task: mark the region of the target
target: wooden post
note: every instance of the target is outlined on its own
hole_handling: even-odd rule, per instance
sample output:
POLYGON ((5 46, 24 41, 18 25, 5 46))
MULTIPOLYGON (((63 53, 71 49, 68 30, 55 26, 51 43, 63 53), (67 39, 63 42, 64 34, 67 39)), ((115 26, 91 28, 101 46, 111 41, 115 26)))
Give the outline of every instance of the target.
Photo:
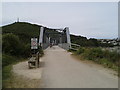
POLYGON ((38 61, 37 59, 38 62, 38 69, 39 67, 39 51, 37 57, 38 57, 38 61))

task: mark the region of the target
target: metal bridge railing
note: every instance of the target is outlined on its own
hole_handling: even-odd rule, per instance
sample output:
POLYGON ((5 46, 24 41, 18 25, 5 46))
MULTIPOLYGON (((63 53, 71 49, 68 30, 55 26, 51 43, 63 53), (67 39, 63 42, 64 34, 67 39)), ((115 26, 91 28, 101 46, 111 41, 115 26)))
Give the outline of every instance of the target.
POLYGON ((72 43, 71 44, 71 48, 70 49, 74 50, 78 50, 80 47, 80 45, 72 43))

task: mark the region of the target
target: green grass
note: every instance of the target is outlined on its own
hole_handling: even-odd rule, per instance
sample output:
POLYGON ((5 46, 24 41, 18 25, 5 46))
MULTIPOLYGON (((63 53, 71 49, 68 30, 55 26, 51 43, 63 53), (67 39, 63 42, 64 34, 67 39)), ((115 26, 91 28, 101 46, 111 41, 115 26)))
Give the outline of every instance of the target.
POLYGON ((12 71, 11 73, 12 67, 12 65, 25 60, 26 59, 16 57, 14 56, 3 54, 2 57, 2 81, 3 87, 4 89, 6 87, 6 83, 11 83, 12 71))
MULTIPOLYGON (((3 62, 2 60, 3 63, 2 68, 3 66, 2 71, 2 87, 5 88, 21 88, 19 87, 23 88, 27 88, 25 87, 29 88, 32 87, 30 88, 34 87, 33 88, 37 86, 38 85, 34 85, 34 83, 39 82, 39 80, 29 80, 31 81, 26 80, 26 78, 21 77, 23 76, 19 76, 13 73, 12 71, 12 67, 13 65, 23 61, 24 61, 28 60, 20 57, 19 58, 14 56, 3 54, 3 58, 2 56, 3 62)), ((40 54, 42 55, 44 54, 40 54)), ((43 56, 39 56, 41 57, 43 56)))
POLYGON ((120 60, 120 54, 116 52, 111 52, 107 50, 103 50, 100 48, 90 48, 80 47, 77 51, 73 51, 74 54, 81 57, 82 59, 86 60, 90 60, 102 65, 105 67, 114 69, 114 70, 118 71, 119 68, 120 70, 120 62, 119 64, 120 60))
POLYGON ((9 65, 7 66, 2 69, 2 87, 5 88, 6 87, 6 83, 10 82, 8 83, 10 83, 11 79, 10 81, 10 77, 12 76, 11 69, 12 71, 12 65, 9 65))
MULTIPOLYGON (((40 33, 40 27, 42 26, 37 25, 24 22, 15 22, 15 23, 4 26, 2 26, 2 33, 4 38, 2 38, 3 42, 1 42, 3 46, 2 63, 2 71, 3 69, 2 73, 3 87, 8 87, 6 86, 14 81, 15 82, 14 80, 12 81, 13 76, 11 71, 12 69, 12 65, 22 61, 26 59, 23 58, 27 58, 30 57, 31 54, 30 45, 31 38, 35 37, 38 38, 40 33)), ((41 49, 40 48, 41 57, 44 53, 42 49, 41 49)))
POLYGON ((10 33, 14 33, 12 34, 18 35, 22 42, 23 41, 25 43, 29 43, 30 42, 30 38, 33 37, 39 37, 40 27, 39 25, 32 24, 24 22, 15 22, 17 23, 13 23, 2 27, 2 30, 3 34, 10 33))
MULTIPOLYGON (((41 25, 33 24, 26 22, 16 22, 11 24, 3 26, 2 27, 2 33, 4 34, 8 33, 12 33, 18 36, 23 43, 30 43, 30 39, 34 37, 35 37, 39 38, 40 30, 41 25)), ((72 44, 73 43, 74 43, 78 44, 82 46, 89 47, 87 46, 92 47, 102 46, 103 47, 112 46, 114 45, 108 44, 104 44, 98 41, 96 40, 98 39, 94 39, 90 38, 92 39, 87 39, 86 37, 73 35, 71 34, 70 36, 72 44)), ((56 29, 51 29, 46 27, 44 28, 46 31, 47 32, 53 32, 60 33, 54 30, 56 29)), ((50 38, 51 37, 55 38, 59 36, 56 34, 57 35, 53 34, 50 34, 50 38)))

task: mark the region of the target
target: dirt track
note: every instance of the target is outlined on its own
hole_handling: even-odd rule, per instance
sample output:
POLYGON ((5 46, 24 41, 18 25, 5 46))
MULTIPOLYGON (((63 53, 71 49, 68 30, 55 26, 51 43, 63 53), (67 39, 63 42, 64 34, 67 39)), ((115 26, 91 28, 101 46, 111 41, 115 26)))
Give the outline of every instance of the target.
POLYGON ((40 68, 34 69, 36 68, 30 69, 28 67, 28 62, 26 61, 22 62, 21 62, 15 65, 13 65, 13 70, 14 74, 13 79, 13 83, 10 85, 8 86, 11 86, 13 88, 36 88, 40 87, 40 85, 41 81, 40 83, 41 78, 42 68, 40 68))
POLYGON ((64 50, 56 46, 54 46, 54 47, 46 49, 45 52, 45 56, 42 58, 45 63, 43 70, 42 76, 43 86, 43 87, 48 88, 118 88, 118 77, 112 74, 114 73, 114 72, 110 70, 104 68, 93 64, 85 63, 82 62, 78 60, 74 60, 76 59, 72 57, 71 54, 64 50))
POLYGON ((118 88, 118 77, 114 75, 114 72, 108 69, 106 69, 98 65, 93 64, 89 63, 85 63, 79 60, 77 60, 70 55, 72 54, 56 46, 52 47, 45 50, 45 54, 42 58, 43 63, 44 61, 44 66, 41 67, 43 68, 32 69, 28 69, 27 62, 22 62, 13 66, 13 70, 16 74, 21 75, 28 78, 33 79, 41 79, 41 82, 39 86, 41 88, 118 88), (41 75, 42 73, 42 77, 41 75))

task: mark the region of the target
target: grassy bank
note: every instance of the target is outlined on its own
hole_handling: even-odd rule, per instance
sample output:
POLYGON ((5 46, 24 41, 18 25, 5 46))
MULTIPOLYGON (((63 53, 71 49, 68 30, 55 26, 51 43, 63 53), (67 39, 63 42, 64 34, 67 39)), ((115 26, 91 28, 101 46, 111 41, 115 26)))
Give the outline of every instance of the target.
POLYGON ((13 56, 7 55, 3 55, 3 59, 4 63, 3 61, 2 77, 2 87, 5 88, 36 88, 40 85, 37 84, 40 84, 40 80, 35 79, 31 79, 18 75, 12 71, 13 67, 13 65, 14 65, 20 62, 28 60, 27 58, 23 59, 24 58, 18 58, 13 56))
MULTIPOLYGON (((14 89, 13 85, 14 87, 13 83, 19 83, 21 79, 19 81, 18 78, 16 78, 11 70, 12 70, 12 65, 22 61, 26 59, 27 61, 27 58, 31 57, 31 55, 33 52, 30 47, 32 46, 30 44, 31 38, 35 37, 38 38, 39 34, 39 28, 42 26, 34 25, 29 23, 25 23, 19 22, 21 23, 17 22, 19 23, 15 23, 8 25, 2 27, 2 32, 3 30, 2 37, 2 43, 1 41, 2 45, 2 74, 3 88, 9 87, 13 87, 14 89), (16 82, 17 81, 19 82, 16 82)), ((37 47, 40 48, 34 51, 36 52, 40 51, 41 57, 44 54, 42 49, 41 47, 37 47)), ((24 79, 22 80, 25 82, 27 82, 24 79)))
POLYGON ((107 50, 103 50, 100 48, 88 48, 82 47, 80 48, 76 51, 69 50, 72 51, 74 54, 75 55, 79 56, 79 59, 86 60, 90 60, 95 62, 104 66, 104 67, 111 68, 117 71, 120 70, 120 54, 116 52, 111 52, 107 50))
POLYGON ((40 82, 40 80, 35 80, 24 77, 16 74, 11 71, 12 69, 12 65, 11 65, 4 67, 3 71, 4 75, 2 83, 4 84, 2 85, 4 89, 5 88, 37 88, 39 86, 40 82))
POLYGON ((11 84, 13 84, 11 82, 15 81, 13 79, 12 66, 13 65, 19 62, 24 61, 26 60, 20 57, 19 58, 14 56, 3 54, 2 57, 2 87, 4 88, 9 87, 6 85, 11 84))
MULTIPOLYGON (((26 88, 24 87, 29 88, 33 88, 31 87, 35 88, 37 86, 33 84, 37 82, 40 80, 26 80, 26 78, 24 78, 21 76, 15 75, 12 71, 12 67, 13 65, 23 61, 28 60, 27 58, 29 57, 23 57, 23 55, 19 56, 14 56, 9 54, 3 53, 2 56, 2 87, 5 88, 26 88)), ((45 54, 44 53, 42 49, 39 49, 39 51, 41 55, 40 57, 41 57, 45 54)))

